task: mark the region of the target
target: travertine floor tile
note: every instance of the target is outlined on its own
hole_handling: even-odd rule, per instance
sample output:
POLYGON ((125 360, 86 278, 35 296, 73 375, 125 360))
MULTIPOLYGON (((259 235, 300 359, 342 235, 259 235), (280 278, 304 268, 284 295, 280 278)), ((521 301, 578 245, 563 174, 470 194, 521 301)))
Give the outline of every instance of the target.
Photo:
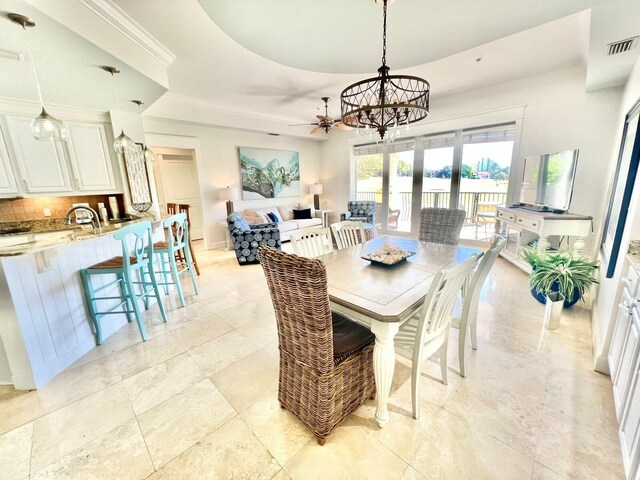
POLYGON ((194 363, 186 352, 128 378, 124 382, 135 413, 139 415, 181 392, 202 380, 205 376, 201 369, 194 363))
POLYGON ((40 418, 34 421, 33 446, 31 468, 34 472, 44 467, 57 458, 73 451, 133 418, 134 413, 128 398, 125 387, 122 383, 118 383, 75 402, 40 418))
POLYGON ((73 479, 81 480, 100 479, 136 480, 145 478, 153 472, 153 466, 137 422, 133 420, 122 425, 78 449, 58 459, 30 477, 34 480, 73 479))
POLYGON ((192 319, 188 322, 182 324, 176 328, 172 329, 171 333, 178 344, 186 350, 194 348, 202 344, 212 340, 232 330, 232 327, 220 319, 214 314, 203 318, 192 319))
POLYGON ((578 480, 615 479, 621 479, 625 478, 621 460, 621 454, 617 431, 613 430, 610 424, 598 422, 588 417, 581 420, 577 420, 569 415, 557 412, 545 406, 540 430, 540 434, 535 456, 536 460, 556 472, 569 478, 578 480))
POLYGON ((255 352, 213 375, 211 379, 218 389, 238 413, 256 401, 265 398, 277 398, 277 393, 279 366, 279 356, 277 350, 266 347, 255 352))
POLYGON ((474 428, 472 424, 442 410, 432 425, 429 436, 423 441, 409 464, 428 479, 449 480, 459 480, 492 479, 499 480, 530 479, 533 471, 533 460, 478 429, 474 428))
POLYGON ((33 426, 32 422, 0 435, 0 478, 13 479, 19 480, 28 477, 30 470, 30 464, 33 426))
POLYGON ((179 394, 138 416, 138 420, 156 470, 161 467, 192 446, 235 415, 232 408, 209 380, 205 379, 179 394))
POLYGON ((295 457, 285 465, 285 469, 294 480, 333 479, 337 478, 360 479, 399 479, 405 471, 407 464, 377 441, 361 427, 347 421, 333 431, 327 440, 324 446, 319 446, 315 439, 309 441, 295 457))
POLYGON ((115 359, 118 369, 123 378, 127 378, 148 368, 180 354, 185 351, 184 347, 180 346, 171 334, 167 333, 150 339, 145 342, 141 342, 115 354, 115 359))
POLYGON ((240 417, 236 416, 190 448, 155 473, 158 480, 172 480, 180 478, 209 479, 213 480, 226 479, 268 480, 281 470, 280 466, 253 434, 240 417))
POLYGON ((248 338, 237 331, 232 331, 213 340, 203 344, 189 351, 189 354, 199 367, 204 371, 208 377, 218 372, 231 365, 235 362, 258 350, 260 346, 253 343, 248 338))
POLYGON ((310 429, 291 413, 280 407, 276 394, 267 398, 257 401, 241 412, 240 415, 254 433, 267 448, 273 456, 281 465, 285 465, 309 440, 315 438, 310 429))
POLYGON ((217 315, 223 320, 234 328, 238 328, 250 323, 256 319, 273 313, 273 308, 271 302, 263 302, 259 303, 253 300, 249 300, 238 306, 219 311, 217 315))

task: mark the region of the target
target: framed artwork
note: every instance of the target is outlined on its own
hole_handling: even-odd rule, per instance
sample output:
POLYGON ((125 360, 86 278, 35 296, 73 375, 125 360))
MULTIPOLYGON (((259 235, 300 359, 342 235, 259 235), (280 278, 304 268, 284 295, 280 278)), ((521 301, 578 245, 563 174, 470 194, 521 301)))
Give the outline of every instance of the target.
POLYGON ((640 160, 640 99, 626 116, 614 182, 602 239, 602 249, 603 257, 607 263, 606 278, 613 278, 617 261, 619 255, 622 238, 627 220, 628 211, 640 160))
POLYGON ((152 202, 149 177, 146 163, 143 151, 142 144, 136 143, 136 145, 131 147, 125 147, 123 152, 125 168, 129 187, 132 207, 139 212, 146 212, 151 208, 152 202))
POLYGON ((299 152, 291 151, 243 147, 239 147, 239 151, 242 180, 242 200, 288 197, 300 197, 300 191, 299 152))

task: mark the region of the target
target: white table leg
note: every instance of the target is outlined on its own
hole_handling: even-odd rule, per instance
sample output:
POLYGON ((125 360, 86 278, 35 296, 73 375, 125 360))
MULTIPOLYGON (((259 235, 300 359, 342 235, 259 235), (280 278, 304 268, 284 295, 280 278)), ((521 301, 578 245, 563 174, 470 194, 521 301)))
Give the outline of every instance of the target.
POLYGON ((373 364, 377 393, 377 407, 375 417, 380 427, 382 428, 389 422, 389 416, 387 405, 389 395, 395 366, 395 357, 394 338, 398 331, 400 324, 395 322, 382 322, 375 320, 371 320, 371 331, 375 334, 376 340, 373 355, 373 364))

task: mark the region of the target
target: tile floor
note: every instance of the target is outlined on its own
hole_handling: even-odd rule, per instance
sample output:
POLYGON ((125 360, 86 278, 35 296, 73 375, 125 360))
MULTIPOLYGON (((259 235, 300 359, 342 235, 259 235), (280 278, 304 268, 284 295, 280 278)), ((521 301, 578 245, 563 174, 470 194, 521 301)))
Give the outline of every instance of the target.
POLYGON ((479 313, 479 351, 471 352, 468 378, 458 377, 456 333, 451 334, 449 386, 439 383, 439 366, 426 360, 420 421, 411 419, 410 365, 398 359, 390 401, 391 423, 381 431, 374 420, 375 402, 369 401, 332 434, 323 448, 317 445, 312 434, 289 413, 280 409, 277 400, 278 352, 274 315, 260 266, 238 267, 232 253, 220 251, 197 252, 202 271, 199 297, 189 295, 187 308, 177 308, 175 295, 163 298, 170 312, 168 324, 162 324, 154 308, 145 314, 150 339, 142 344, 134 324, 127 325, 38 392, 19 392, 0 386, 0 479, 145 479, 377 479, 623 479, 610 379, 591 370, 590 325, 588 311, 578 305, 566 313, 560 330, 549 332, 541 328, 542 307, 527 292, 527 276, 500 258, 487 282, 479 313))

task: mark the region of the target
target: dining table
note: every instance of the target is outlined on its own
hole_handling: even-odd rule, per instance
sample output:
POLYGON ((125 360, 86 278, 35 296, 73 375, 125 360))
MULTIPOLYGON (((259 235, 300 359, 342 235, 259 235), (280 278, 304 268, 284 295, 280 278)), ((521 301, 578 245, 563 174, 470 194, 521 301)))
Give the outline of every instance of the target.
POLYGON ((332 309, 347 316, 370 329, 375 336, 373 365, 377 396, 376 420, 382 429, 390 420, 387 405, 395 367, 395 356, 394 339, 402 324, 419 311, 435 275, 438 271, 455 266, 475 254, 482 254, 482 250, 476 248, 428 243, 405 237, 385 235, 342 250, 337 250, 319 257, 325 264, 327 273, 329 297, 332 309), (416 254, 394 265, 379 265, 361 257, 388 244, 416 254))

